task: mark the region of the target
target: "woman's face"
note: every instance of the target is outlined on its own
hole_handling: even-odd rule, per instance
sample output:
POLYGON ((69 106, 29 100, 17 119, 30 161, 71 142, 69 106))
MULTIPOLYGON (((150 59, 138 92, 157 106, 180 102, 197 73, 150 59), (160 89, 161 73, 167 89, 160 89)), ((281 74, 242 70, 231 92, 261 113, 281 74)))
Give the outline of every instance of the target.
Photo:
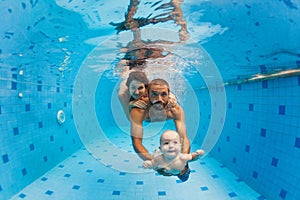
POLYGON ((146 89, 145 84, 139 81, 135 80, 131 81, 131 82, 129 86, 129 92, 131 96, 135 99, 139 99, 140 98, 146 93, 146 89))

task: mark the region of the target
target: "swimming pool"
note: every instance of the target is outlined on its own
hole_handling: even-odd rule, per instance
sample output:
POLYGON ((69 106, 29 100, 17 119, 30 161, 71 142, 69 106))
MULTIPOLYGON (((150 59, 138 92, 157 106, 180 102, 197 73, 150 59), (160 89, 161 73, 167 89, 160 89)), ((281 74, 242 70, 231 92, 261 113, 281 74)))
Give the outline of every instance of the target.
MULTIPOLYGON (((299 2, 286 0, 269 2, 254 1, 244 2, 219 0, 215 1, 79 1, 73 0, 37 1, 1 1, 0 6, 2 15, 0 49, 0 156, 0 199, 298 199, 300 195, 299 183, 300 151, 300 78, 299 74, 300 58, 299 46, 300 31, 299 2), (129 123, 126 119, 117 97, 117 92, 121 77, 126 76, 124 60, 130 60, 124 50, 137 42, 139 33, 146 46, 136 48, 131 52, 136 53, 136 49, 152 49, 143 55, 153 55, 147 59, 147 66, 142 60, 140 64, 151 78, 162 77, 168 80, 186 114, 188 135, 192 143, 192 150, 202 147, 209 153, 204 158, 189 164, 192 171, 189 181, 183 183, 175 177, 163 177, 153 171, 141 169, 141 161, 134 153, 129 134, 129 123), (158 55, 154 54, 157 49, 164 49, 158 55), (135 31, 138 25, 141 32, 135 31)), ((145 145, 152 151, 157 148, 159 133, 168 128, 174 128, 172 122, 145 124, 145 145)))

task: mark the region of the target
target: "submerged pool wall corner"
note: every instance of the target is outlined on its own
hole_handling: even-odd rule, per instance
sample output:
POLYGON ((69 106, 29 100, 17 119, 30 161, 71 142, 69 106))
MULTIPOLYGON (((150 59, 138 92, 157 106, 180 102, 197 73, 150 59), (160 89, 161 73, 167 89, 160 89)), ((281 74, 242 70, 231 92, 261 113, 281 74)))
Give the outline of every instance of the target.
MULTIPOLYGON (((52 22, 64 15, 63 9, 56 7, 55 2, 27 1, 29 2, 1 1, 0 8, 2 13, 1 30, 2 35, 0 49, 0 136, 0 199, 8 199, 51 169, 83 146, 78 136, 73 119, 72 110, 73 83, 76 75, 76 67, 72 70, 67 69, 64 63, 66 56, 70 54, 68 45, 75 45, 58 41, 59 35, 53 33, 57 32, 67 35, 80 28, 84 31, 79 23, 73 26, 56 26, 52 22), (66 118, 63 124, 57 123, 57 114, 58 110, 63 110, 66 118)), ((70 59, 71 65, 78 66, 81 62, 81 57, 72 55, 70 59)), ((74 20, 80 20, 80 17, 70 13, 69 17, 74 20)))
POLYGON ((1 156, 0 165, 0 199, 7 199, 35 180, 60 162, 68 157, 82 146, 81 142, 77 135, 75 126, 72 117, 72 89, 63 85, 57 86, 53 83, 41 84, 29 83, 21 82, 17 71, 9 69, 2 69, 1 71, 13 78, 0 80, 0 86, 6 86, 1 88, 0 109, 1 126, 0 127, 0 152, 1 156), (63 124, 57 123, 57 112, 61 109, 65 112, 66 118, 63 124), (22 99, 18 95, 21 89, 23 94, 22 99))
POLYGON ((225 123, 221 136, 212 153, 212 155, 220 161, 224 167, 227 167, 239 177, 236 181, 244 181, 254 189, 268 199, 297 199, 300 195, 299 181, 300 177, 299 169, 300 163, 300 76, 292 76, 294 77, 281 78, 256 82, 226 86, 227 102, 227 111, 225 123))
POLYGON ((0 154, 1 158, 0 163, 0 199, 7 199, 18 192, 43 174, 68 157, 75 151, 82 147, 81 141, 78 137, 73 120, 72 111, 72 89, 62 84, 57 86, 55 82, 50 83, 43 80, 41 84, 36 80, 28 82, 22 82, 18 70, 6 68, 1 68, 1 74, 5 73, 10 78, 6 79, 0 78, 1 91, 0 104, 0 116, 1 120, 0 133, 0 154), (64 111, 66 118, 63 124, 57 123, 57 113, 60 109, 64 111), (20 99, 18 94, 21 90, 23 95, 20 99))

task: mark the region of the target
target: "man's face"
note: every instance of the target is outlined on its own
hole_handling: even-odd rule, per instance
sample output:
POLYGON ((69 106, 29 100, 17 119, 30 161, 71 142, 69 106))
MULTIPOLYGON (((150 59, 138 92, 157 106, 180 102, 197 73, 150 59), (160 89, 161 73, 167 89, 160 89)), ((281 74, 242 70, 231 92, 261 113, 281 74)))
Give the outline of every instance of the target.
POLYGON ((169 97, 169 90, 168 86, 164 85, 153 84, 149 89, 149 99, 152 104, 153 107, 158 110, 163 110, 168 103, 169 97))

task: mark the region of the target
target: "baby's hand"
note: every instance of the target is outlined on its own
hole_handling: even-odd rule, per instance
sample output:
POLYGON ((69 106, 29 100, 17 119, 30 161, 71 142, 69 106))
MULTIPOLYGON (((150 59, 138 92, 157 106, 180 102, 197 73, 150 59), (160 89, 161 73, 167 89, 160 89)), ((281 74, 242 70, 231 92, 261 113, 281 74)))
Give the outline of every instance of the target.
POLYGON ((148 169, 152 169, 153 167, 152 161, 151 160, 147 160, 143 162, 143 168, 148 169))
POLYGON ((204 155, 204 150, 200 149, 198 151, 197 149, 195 153, 197 153, 195 154, 200 156, 204 155))

